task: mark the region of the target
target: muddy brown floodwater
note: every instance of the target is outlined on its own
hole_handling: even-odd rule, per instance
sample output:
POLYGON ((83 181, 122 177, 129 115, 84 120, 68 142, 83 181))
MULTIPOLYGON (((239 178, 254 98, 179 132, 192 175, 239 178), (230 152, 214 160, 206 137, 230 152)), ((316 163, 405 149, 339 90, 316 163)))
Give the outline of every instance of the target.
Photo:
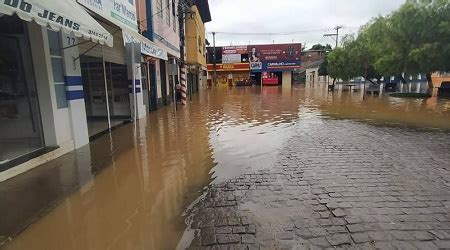
MULTIPOLYGON (((51 173, 52 184, 44 184, 37 182, 37 186, 47 186, 41 194, 31 190, 20 197, 9 196, 11 207, 0 205, 4 225, 0 226, 3 236, 14 238, 4 248, 9 249, 169 249, 188 246, 189 242, 178 245, 187 227, 184 211, 198 199, 210 184, 219 183, 246 173, 271 168, 289 138, 298 133, 294 128, 310 117, 316 117, 312 123, 310 119, 304 126, 312 126, 323 119, 353 120, 379 126, 389 126, 428 130, 450 131, 450 101, 442 99, 402 99, 385 96, 363 96, 361 92, 327 92, 323 86, 302 86, 285 89, 278 87, 266 87, 261 91, 260 87, 230 88, 223 86, 213 89, 205 90, 194 96, 191 103, 177 112, 171 107, 166 107, 148 115, 147 119, 139 121, 135 129, 134 124, 128 124, 114 131, 111 136, 106 135, 83 148, 51 162, 24 175, 37 175, 41 172, 51 173), (31 212, 27 214, 14 209, 15 204, 20 207, 20 199, 34 199, 36 206, 43 206, 48 212, 40 212, 41 218, 31 212), (63 190, 65 195, 51 204, 39 204, 41 200, 54 191, 53 186, 63 190)), ((13 194, 20 188, 11 180, 0 185, 13 194)))

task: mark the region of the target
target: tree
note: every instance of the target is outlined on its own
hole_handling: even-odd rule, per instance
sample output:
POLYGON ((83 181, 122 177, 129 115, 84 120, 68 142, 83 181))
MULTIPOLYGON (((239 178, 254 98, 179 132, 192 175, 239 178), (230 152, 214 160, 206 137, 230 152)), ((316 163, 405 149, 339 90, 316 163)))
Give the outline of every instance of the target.
POLYGON ((345 80, 355 76, 363 76, 370 81, 374 78, 380 80, 382 75, 400 75, 403 82, 402 73, 413 74, 426 73, 429 85, 429 92, 433 89, 431 74, 436 71, 450 71, 450 0, 408 0, 398 10, 387 16, 376 18, 361 28, 357 37, 349 36, 345 38, 341 48, 330 53, 327 68, 330 74, 345 80))
POLYGON ((320 44, 316 44, 312 46, 310 50, 316 50, 331 51, 332 49, 331 45, 329 44, 324 45, 320 44))
POLYGON ((330 52, 327 58, 328 60, 328 65, 327 70, 329 74, 333 79, 333 86, 336 79, 341 79, 345 81, 349 80, 355 76, 355 71, 353 63, 349 63, 352 59, 349 51, 344 48, 339 47, 330 52))
POLYGON ((378 39, 377 43, 384 47, 385 52, 379 55, 375 63, 376 70, 385 74, 402 74, 400 73, 413 74, 426 73, 430 92, 433 88, 431 74, 436 71, 446 71, 450 69, 449 61, 450 55, 450 14, 450 2, 447 0, 409 0, 396 11, 386 18, 386 22, 384 35, 378 39))

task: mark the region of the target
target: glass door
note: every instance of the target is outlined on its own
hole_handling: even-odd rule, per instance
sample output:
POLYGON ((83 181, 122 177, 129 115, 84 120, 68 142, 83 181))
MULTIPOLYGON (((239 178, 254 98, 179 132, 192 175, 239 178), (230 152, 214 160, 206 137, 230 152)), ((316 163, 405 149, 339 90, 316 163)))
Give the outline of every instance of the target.
POLYGON ((25 31, 26 24, 16 17, 2 16, 0 19, 0 171, 5 170, 7 163, 21 156, 26 155, 44 147, 40 117, 35 83, 28 37, 25 31))

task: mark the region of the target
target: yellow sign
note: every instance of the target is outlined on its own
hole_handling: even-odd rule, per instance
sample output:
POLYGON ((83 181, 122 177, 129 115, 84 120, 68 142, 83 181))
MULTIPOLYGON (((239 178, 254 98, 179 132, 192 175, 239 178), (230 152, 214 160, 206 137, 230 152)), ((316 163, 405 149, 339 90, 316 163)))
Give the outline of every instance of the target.
POLYGON ((234 68, 234 64, 223 64, 222 67, 223 70, 233 70, 234 68))

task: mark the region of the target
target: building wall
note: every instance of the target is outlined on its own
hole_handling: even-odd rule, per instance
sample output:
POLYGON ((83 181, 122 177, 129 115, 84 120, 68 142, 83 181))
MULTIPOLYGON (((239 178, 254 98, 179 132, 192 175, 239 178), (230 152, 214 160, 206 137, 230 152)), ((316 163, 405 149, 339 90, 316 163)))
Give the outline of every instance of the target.
POLYGON ((206 67, 206 37, 204 25, 199 12, 197 6, 193 5, 191 9, 194 14, 193 18, 186 18, 186 48, 187 56, 186 61, 191 64, 199 64, 206 67))
POLYGON ((449 81, 450 81, 450 73, 436 73, 432 75, 432 79, 434 87, 440 87, 442 83, 442 82, 449 81))
MULTIPOLYGON (((150 23, 152 22, 147 22, 147 0, 136 0, 136 9, 137 13, 138 27, 139 31, 144 32, 149 30, 149 26, 148 23, 152 24, 150 23)), ((151 28, 150 28, 151 31, 153 29, 151 28)))
POLYGON ((178 0, 174 0, 175 6, 175 15, 173 15, 172 8, 173 10, 172 0, 151 0, 152 19, 153 29, 153 37, 148 39, 152 39, 157 45, 166 50, 169 54, 179 58, 180 57, 180 53, 179 46, 180 48, 179 25, 178 21, 177 12, 178 0))

